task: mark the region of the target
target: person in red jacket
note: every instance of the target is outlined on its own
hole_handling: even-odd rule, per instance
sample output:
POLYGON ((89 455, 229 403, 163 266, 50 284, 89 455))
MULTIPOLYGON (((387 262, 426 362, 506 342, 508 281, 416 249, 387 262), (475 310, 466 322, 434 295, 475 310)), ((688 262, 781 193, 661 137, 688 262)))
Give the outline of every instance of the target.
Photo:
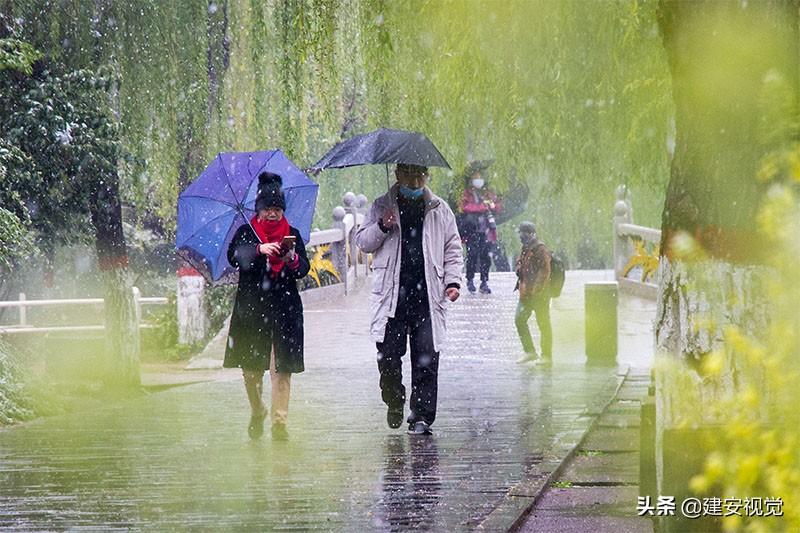
POLYGON ((502 211, 502 203, 495 193, 486 186, 485 179, 479 169, 466 177, 467 181, 464 192, 459 203, 459 210, 462 214, 462 239, 466 243, 467 255, 466 269, 467 287, 470 293, 477 292, 473 280, 476 271, 480 272, 480 292, 484 294, 492 294, 488 284, 491 259, 489 254, 490 244, 497 241, 497 234, 494 216, 502 211))

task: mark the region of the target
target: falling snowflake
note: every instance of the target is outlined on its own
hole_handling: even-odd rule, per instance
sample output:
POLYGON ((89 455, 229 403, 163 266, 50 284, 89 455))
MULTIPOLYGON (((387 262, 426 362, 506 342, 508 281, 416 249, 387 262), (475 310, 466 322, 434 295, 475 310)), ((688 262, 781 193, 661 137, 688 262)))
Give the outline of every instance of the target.
POLYGON ((75 125, 71 123, 66 125, 65 130, 59 130, 55 132, 55 136, 57 141, 63 145, 70 145, 73 139, 72 130, 75 125))

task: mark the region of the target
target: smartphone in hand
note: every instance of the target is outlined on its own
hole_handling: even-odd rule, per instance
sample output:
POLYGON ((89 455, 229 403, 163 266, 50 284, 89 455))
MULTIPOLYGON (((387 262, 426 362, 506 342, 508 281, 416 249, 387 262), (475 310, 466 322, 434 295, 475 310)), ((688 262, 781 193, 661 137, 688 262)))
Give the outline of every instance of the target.
POLYGON ((281 245, 281 252, 285 253, 294 248, 296 241, 296 237, 292 235, 288 235, 282 238, 281 245))

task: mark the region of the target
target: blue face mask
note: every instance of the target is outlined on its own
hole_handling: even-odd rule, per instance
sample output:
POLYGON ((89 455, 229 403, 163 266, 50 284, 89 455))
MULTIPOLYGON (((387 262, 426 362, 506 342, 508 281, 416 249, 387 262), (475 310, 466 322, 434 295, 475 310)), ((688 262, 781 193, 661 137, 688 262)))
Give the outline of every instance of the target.
POLYGON ((411 199, 418 199, 423 195, 424 191, 424 186, 416 189, 410 188, 404 185, 400 185, 399 190, 400 194, 406 198, 411 199))

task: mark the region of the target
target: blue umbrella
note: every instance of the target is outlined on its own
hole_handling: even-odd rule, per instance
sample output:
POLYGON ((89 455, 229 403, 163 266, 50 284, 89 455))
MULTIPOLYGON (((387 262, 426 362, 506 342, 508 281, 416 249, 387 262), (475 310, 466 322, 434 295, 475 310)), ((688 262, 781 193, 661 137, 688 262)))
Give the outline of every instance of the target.
POLYGON ((308 242, 319 187, 279 150, 233 153, 220 153, 197 179, 180 194, 178 200, 178 219, 176 245, 179 254, 211 281, 217 281, 225 276, 228 282, 236 271, 227 261, 227 249, 237 229, 244 224, 248 224, 255 213, 255 202, 258 185, 257 176, 264 170, 281 176, 286 203, 285 215, 289 223, 298 229, 303 239, 308 242))

